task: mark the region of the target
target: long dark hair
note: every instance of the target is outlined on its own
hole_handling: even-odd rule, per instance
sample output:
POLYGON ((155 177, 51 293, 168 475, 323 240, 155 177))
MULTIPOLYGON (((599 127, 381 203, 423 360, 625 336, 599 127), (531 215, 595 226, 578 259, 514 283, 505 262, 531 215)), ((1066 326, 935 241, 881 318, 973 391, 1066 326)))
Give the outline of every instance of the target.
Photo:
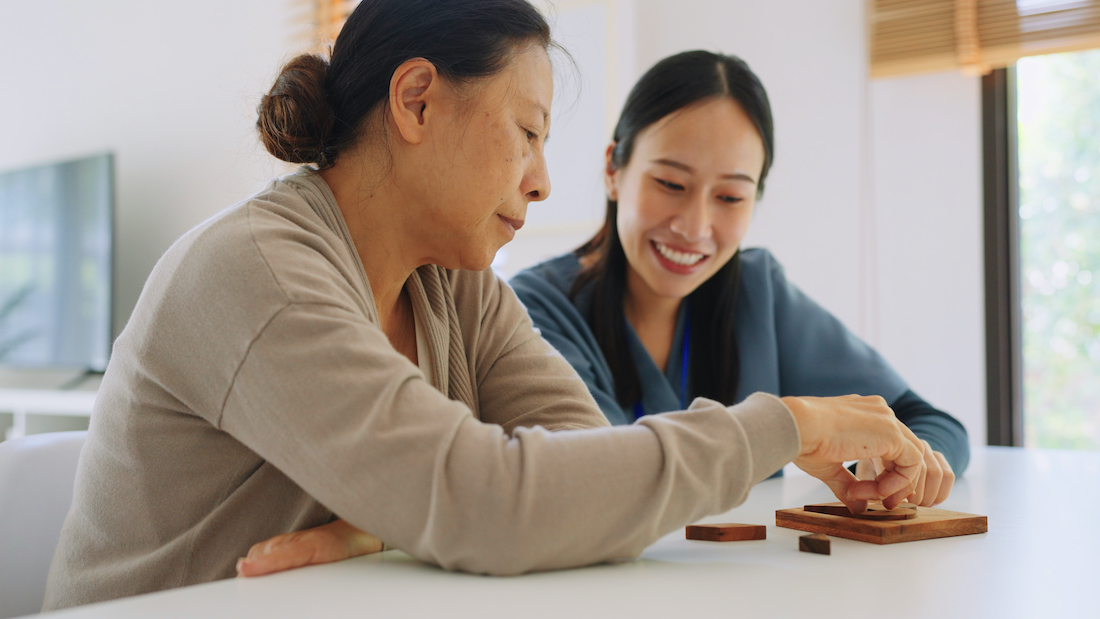
POLYGON ((546 20, 527 0, 520 0, 362 0, 348 18, 334 44, 330 62, 312 53, 293 58, 282 70, 268 94, 259 103, 257 126, 265 148, 277 158, 294 163, 315 163, 320 169, 332 166, 341 152, 357 142, 364 128, 364 119, 388 97, 391 77, 399 65, 412 58, 423 58, 433 63, 441 76, 458 83, 495 74, 506 67, 516 47, 534 42, 546 48, 554 47, 546 20))
MULTIPOLYGON (((666 58, 647 71, 630 92, 613 135, 612 169, 617 171, 629 163, 638 132, 664 117, 693 103, 712 97, 728 97, 739 104, 754 124, 763 142, 765 155, 756 195, 762 195, 765 180, 774 156, 774 131, 770 106, 764 86, 745 62, 735 57, 704 51, 689 51, 666 58)), ((641 384, 628 347, 623 302, 626 286, 627 260, 617 232, 617 202, 608 198, 605 222, 596 235, 575 251, 579 258, 589 258, 571 289, 574 297, 586 286, 593 285, 593 300, 587 319, 613 374, 617 401, 626 409, 641 399, 641 384)), ((689 362, 692 369, 688 390, 692 395, 708 397, 727 404, 734 404, 739 386, 740 368, 734 321, 734 313, 740 281, 740 252, 686 298, 692 323, 689 362)))

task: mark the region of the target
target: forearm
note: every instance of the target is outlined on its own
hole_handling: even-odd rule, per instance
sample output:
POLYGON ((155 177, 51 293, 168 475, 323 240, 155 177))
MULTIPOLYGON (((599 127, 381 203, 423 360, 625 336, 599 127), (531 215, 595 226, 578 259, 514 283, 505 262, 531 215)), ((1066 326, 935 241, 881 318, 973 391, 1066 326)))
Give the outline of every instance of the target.
MULTIPOLYGON (((759 394, 732 408, 701 398, 687 411, 658 416, 628 427, 559 431, 519 428, 509 435, 503 426, 476 420, 468 407, 435 390, 409 361, 394 351, 377 329, 353 320, 340 308, 292 306, 268 325, 237 372, 219 426, 270 463, 311 496, 351 524, 419 558, 449 569, 499 574, 568 567, 633 556, 662 535, 706 515, 726 511, 743 501, 750 488, 799 454, 798 431, 791 413, 777 398, 759 394)), ((481 414, 505 423, 536 407, 549 416, 577 405, 602 422, 602 417, 578 380, 557 384, 573 373, 559 356, 551 357, 561 376, 506 371, 507 365, 546 356, 534 349, 502 347, 483 362, 496 370, 478 377, 481 414), (513 409, 498 418, 491 413, 500 406, 513 409)))
POLYGON ((628 428, 549 433, 538 430, 520 430, 497 450, 475 435, 480 431, 470 423, 459 435, 446 458, 440 458, 422 528, 415 526, 381 537, 419 557, 447 568, 480 573, 509 574, 590 564, 613 559, 634 557, 660 536, 706 515, 727 511, 743 501, 752 486, 797 454, 796 429, 782 406, 770 398, 753 400, 732 414, 715 402, 699 401, 692 411, 663 416, 628 428))
MULTIPOLYGON (((391 444, 364 444, 355 458, 330 440, 325 470, 311 470, 307 458, 274 453, 273 463, 316 498, 352 524, 421 559, 451 569, 479 573, 506 574, 569 567, 634 556, 664 534, 704 516, 725 511, 742 502, 752 486, 798 454, 798 435, 792 416, 774 397, 760 395, 730 410, 714 402, 698 400, 689 411, 659 416, 631 427, 555 432, 521 428, 509 439, 499 427, 482 424, 467 415, 449 431, 419 426, 416 432, 375 432, 391 444), (371 458, 384 450, 388 457, 371 458)), ((453 419, 448 410, 435 413, 453 419)))

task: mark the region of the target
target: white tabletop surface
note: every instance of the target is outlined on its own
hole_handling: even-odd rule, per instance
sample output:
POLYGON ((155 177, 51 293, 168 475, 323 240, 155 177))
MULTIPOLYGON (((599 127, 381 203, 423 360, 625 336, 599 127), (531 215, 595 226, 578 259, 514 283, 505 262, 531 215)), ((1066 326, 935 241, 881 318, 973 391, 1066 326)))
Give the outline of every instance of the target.
POLYGON ((704 521, 767 524, 767 540, 729 543, 686 541, 682 528, 657 541, 635 561, 503 578, 450 573, 418 562, 396 551, 254 579, 228 580, 72 609, 49 616, 94 618, 181 617, 479 617, 789 617, 820 619, 831 617, 1100 617, 1100 453, 977 447, 968 470, 942 508, 988 516, 989 533, 881 546, 833 537, 831 556, 798 552, 798 531, 775 527, 775 510, 833 500, 827 488, 800 472, 759 484, 742 507, 704 521))

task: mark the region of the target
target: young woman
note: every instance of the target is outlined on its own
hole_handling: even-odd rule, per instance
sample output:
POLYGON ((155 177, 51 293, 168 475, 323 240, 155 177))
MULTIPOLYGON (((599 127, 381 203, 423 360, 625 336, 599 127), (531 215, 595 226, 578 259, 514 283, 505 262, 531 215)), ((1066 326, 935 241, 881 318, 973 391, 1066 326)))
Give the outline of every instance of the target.
POLYGON ((930 476, 922 504, 931 505, 947 498, 956 472, 963 472, 970 456, 964 426, 919 398, 880 356, 786 279, 781 267, 765 249, 740 249, 773 159, 773 122, 766 92, 756 75, 738 58, 694 50, 663 59, 639 80, 627 100, 606 155, 607 212, 603 228, 578 250, 518 273, 511 283, 537 328, 574 365, 612 425, 626 424, 650 414, 679 409, 699 395, 732 405, 757 391, 781 395, 879 394, 922 441, 930 476))
POLYGON ((388 544, 444 568, 498 574, 568 567, 635 555, 663 534, 741 503, 751 486, 793 459, 858 511, 872 498, 894 503, 919 494, 925 470, 919 442, 878 397, 808 398, 755 394, 735 406, 699 398, 686 410, 611 429, 574 369, 539 336, 513 292, 486 269, 496 251, 522 226, 528 203, 546 198, 549 188, 543 152, 552 95, 549 28, 525 0, 364 0, 352 14, 334 46, 331 63, 309 55, 290 62, 260 106, 259 130, 269 151, 284 160, 308 164, 189 232, 169 249, 153 271, 125 331, 115 344, 83 451, 74 496, 49 578, 45 607, 52 609, 232 576, 237 558, 260 540, 324 525, 369 530, 388 544), (855 481, 843 461, 880 456, 887 470, 874 481, 855 481))

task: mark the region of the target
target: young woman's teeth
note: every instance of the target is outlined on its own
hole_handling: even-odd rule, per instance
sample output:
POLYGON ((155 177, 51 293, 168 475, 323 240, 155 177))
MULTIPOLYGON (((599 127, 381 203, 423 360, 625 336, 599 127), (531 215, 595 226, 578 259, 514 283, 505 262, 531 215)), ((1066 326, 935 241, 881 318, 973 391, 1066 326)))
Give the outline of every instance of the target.
POLYGON ((676 264, 684 266, 690 266, 695 264, 707 256, 703 254, 681 252, 673 250, 658 242, 654 241, 654 246, 663 257, 676 264))

